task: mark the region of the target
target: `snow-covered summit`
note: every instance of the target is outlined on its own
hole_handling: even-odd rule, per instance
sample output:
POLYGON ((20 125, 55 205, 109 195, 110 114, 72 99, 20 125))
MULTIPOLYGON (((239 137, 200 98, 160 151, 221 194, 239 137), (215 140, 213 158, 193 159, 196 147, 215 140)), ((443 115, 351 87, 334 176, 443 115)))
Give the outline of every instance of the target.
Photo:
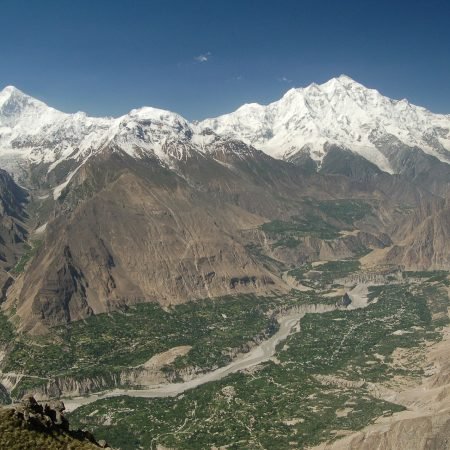
POLYGON ((120 149, 137 159, 147 155, 155 157, 163 164, 173 166, 176 161, 213 151, 219 140, 215 133, 205 133, 203 129, 191 123, 176 113, 152 107, 144 107, 132 110, 123 116, 116 118, 92 118, 81 112, 73 114, 63 113, 25 94, 11 85, 0 91, 0 166, 21 178, 23 167, 40 166, 49 173, 62 163, 66 161, 66 167, 71 167, 71 172, 67 174, 67 179, 92 156, 106 148, 120 149))
POLYGON ((44 104, 44 103, 29 96, 13 86, 6 86, 0 93, 0 124, 4 127, 14 127, 19 124, 26 126, 35 127, 39 121, 44 121, 51 118, 54 119, 58 112, 44 104))
POLYGON ((284 158, 301 151, 308 151, 312 158, 320 161, 324 155, 324 144, 331 143, 347 147, 378 165, 381 169, 392 172, 390 164, 377 143, 381 137, 392 136, 408 146, 416 146, 446 162, 450 162, 450 119, 448 115, 434 114, 424 108, 413 105, 406 100, 393 100, 382 95, 376 89, 368 89, 344 74, 319 85, 314 83, 304 88, 291 89, 279 100, 267 105, 260 105, 255 103, 244 105, 232 113, 215 118, 202 121, 200 127, 209 128, 222 135, 240 139, 277 158, 284 158))
POLYGON ((8 86, 0 92, 0 164, 8 170, 14 173, 18 173, 20 166, 25 162, 33 164, 46 163, 53 163, 66 157, 76 151, 81 151, 96 143, 98 137, 109 127, 110 119, 93 118, 87 117, 84 113, 68 114, 59 111, 34 98, 27 95, 13 86, 8 86))
POLYGON ((450 115, 434 114, 424 108, 412 105, 406 100, 392 100, 382 95, 376 90, 367 88, 344 74, 320 85, 312 84, 304 88, 291 89, 278 101, 265 105, 255 103, 245 104, 232 113, 197 123, 191 123, 176 113, 150 107, 135 109, 118 118, 92 118, 83 113, 68 114, 61 112, 11 86, 5 87, 0 93, 0 167, 20 176, 24 167, 37 166, 48 173, 64 162, 64 170, 59 170, 67 179, 92 156, 106 148, 117 148, 136 158, 151 155, 168 167, 176 166, 177 162, 208 153, 212 155, 225 151, 239 157, 250 157, 253 151, 242 142, 277 158, 288 158, 298 152, 305 152, 320 163, 330 144, 337 144, 358 153, 385 171, 393 172, 392 151, 386 152, 386 145, 391 149, 399 145, 416 146, 446 162, 450 162, 450 115))

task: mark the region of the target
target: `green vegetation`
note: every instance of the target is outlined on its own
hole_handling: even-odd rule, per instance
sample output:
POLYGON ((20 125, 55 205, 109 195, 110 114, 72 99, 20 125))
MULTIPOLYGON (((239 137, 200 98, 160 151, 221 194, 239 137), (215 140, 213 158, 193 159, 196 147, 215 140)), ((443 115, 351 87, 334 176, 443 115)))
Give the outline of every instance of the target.
POLYGON ((13 326, 8 320, 8 319, 1 309, 0 310, 0 349, 7 346, 7 345, 11 343, 15 336, 15 334, 13 326))
POLYGON ((334 285, 336 285, 336 280, 344 278, 360 269, 360 264, 358 260, 350 259, 345 260, 329 261, 323 264, 313 267, 313 265, 308 263, 296 269, 289 271, 288 275, 292 276, 306 286, 316 289, 325 289, 334 285))
POLYGON ((272 258, 269 256, 264 254, 262 247, 258 245, 254 244, 250 244, 245 247, 254 257, 262 263, 264 267, 270 271, 276 271, 281 272, 287 269, 287 266, 282 262, 272 258))
POLYGON ((271 239, 276 240, 275 247, 285 245, 292 247, 299 245, 298 239, 307 236, 312 236, 324 239, 336 239, 339 235, 339 230, 335 227, 331 225, 318 216, 313 214, 308 214, 303 217, 295 216, 291 217, 291 221, 276 220, 263 224, 261 228, 271 239))
POLYGON ((98 449, 98 447, 86 440, 81 438, 77 432, 66 431, 47 430, 41 427, 24 426, 22 422, 13 416, 13 410, 9 409, 0 409, 0 449, 11 450, 65 450, 69 449, 74 450, 85 450, 98 449))
POLYGON ((257 337, 267 336, 275 332, 278 325, 271 317, 270 310, 287 299, 263 298, 250 295, 186 303, 166 310, 155 304, 141 304, 122 311, 94 316, 68 325, 53 328, 48 336, 39 337, 19 336, 13 348, 8 354, 3 364, 3 371, 20 372, 43 378, 24 378, 16 388, 14 394, 18 395, 26 389, 46 382, 45 377, 71 376, 77 378, 103 376, 109 374, 111 384, 115 384, 114 374, 131 367, 139 366, 156 354, 177 346, 188 345, 193 347, 188 354, 175 361, 173 368, 196 367, 205 370, 228 364, 230 350, 240 348, 257 337))
MULTIPOLYGON (((169 448, 186 449, 210 448, 214 446, 225 446, 236 449, 259 448, 287 449, 292 447, 301 448, 334 438, 340 430, 358 430, 381 416, 392 414, 404 408, 373 397, 366 381, 387 383, 395 376, 417 377, 422 374, 417 360, 426 344, 440 339, 440 328, 449 322, 446 312, 450 304, 446 290, 441 283, 429 283, 435 274, 430 273, 421 285, 395 284, 373 288, 370 293, 371 304, 364 309, 307 315, 302 319, 300 332, 293 334, 279 347, 275 362, 269 362, 242 373, 233 374, 220 381, 207 384, 174 398, 148 399, 123 397, 101 400, 76 410, 70 417, 78 426, 86 426, 101 437, 107 437, 115 445, 125 450, 141 447, 152 450, 158 444, 169 448), (398 351, 404 356, 400 364, 396 364, 398 351)), ((357 263, 353 261, 329 263, 325 265, 324 275, 350 273, 357 263)))
POLYGON ((25 251, 16 265, 12 270, 13 273, 19 274, 23 272, 28 262, 34 257, 41 246, 43 241, 37 240, 31 242, 31 245, 27 244, 25 246, 25 251))
MULTIPOLYGON (((0 351, 7 349, 13 342, 15 335, 15 333, 12 325, 4 314, 0 308, 0 351)), ((8 392, 1 383, 0 386, 0 405, 7 404, 11 403, 11 399, 8 392)))
POLYGON ((302 321, 302 332, 292 336, 287 346, 278 357, 281 361, 295 365, 296 371, 329 375, 333 374, 346 379, 372 381, 384 381, 396 375, 418 376, 423 373, 414 366, 409 369, 397 368, 391 356, 395 349, 417 347, 428 341, 440 338, 437 329, 444 323, 432 321, 431 309, 440 310, 450 305, 447 296, 434 286, 413 294, 406 285, 393 285, 373 288, 371 293, 377 301, 365 309, 358 309, 350 312, 340 311, 318 315, 307 315, 302 321), (432 304, 428 305, 426 298, 431 298, 432 304), (318 334, 318 330, 327 330, 327 332, 318 334), (333 351, 324 353, 324 347, 333 351))
POLYGON ((11 399, 8 392, 4 386, 0 384, 0 405, 6 405, 11 403, 11 399))
POLYGON ((428 272, 426 271, 408 271, 404 272, 404 275, 409 278, 424 278, 428 282, 442 282, 448 286, 449 284, 449 272, 441 270, 439 271, 428 272))
POLYGON ((366 202, 359 200, 331 200, 329 201, 311 201, 317 208, 329 217, 336 219, 348 225, 353 225, 355 221, 360 220, 372 212, 372 207, 366 202))
MULTIPOLYGON (((329 240, 335 239, 340 237, 340 231, 354 229, 354 222, 363 218, 372 212, 372 208, 368 203, 358 200, 342 200, 316 201, 309 199, 305 199, 303 206, 303 211, 301 215, 292 215, 289 220, 275 220, 264 224, 260 227, 273 242, 273 248, 281 247, 292 248, 296 248, 301 242, 301 238, 308 236, 316 237, 320 239, 329 240)), ((361 248, 359 252, 361 255, 367 252, 367 248, 361 248)))
POLYGON ((77 410, 70 415, 72 422, 95 430, 97 436, 101 438, 107 437, 112 444, 124 450, 130 450, 138 448, 155 449, 157 444, 170 448, 198 450, 219 446, 236 449, 262 448, 271 449, 283 449, 292 448, 291 441, 298 449, 333 437, 336 429, 359 429, 377 417, 394 413, 404 408, 364 395, 359 395, 350 389, 325 386, 310 378, 299 377, 270 362, 253 375, 234 374, 222 381, 204 385, 175 399, 167 398, 150 400, 126 397, 102 400, 77 410), (345 416, 340 417, 335 412, 347 408, 351 411, 345 416))

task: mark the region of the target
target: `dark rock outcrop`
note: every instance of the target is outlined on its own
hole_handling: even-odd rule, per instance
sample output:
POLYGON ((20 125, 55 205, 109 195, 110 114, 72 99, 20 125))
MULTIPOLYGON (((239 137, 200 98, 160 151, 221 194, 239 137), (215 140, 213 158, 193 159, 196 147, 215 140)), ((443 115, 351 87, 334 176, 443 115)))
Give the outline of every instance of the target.
POLYGON ((340 299, 336 301, 336 306, 339 308, 346 308, 353 302, 348 294, 349 293, 345 293, 340 299))
POLYGON ((104 440, 97 442, 92 434, 88 431, 76 430, 70 430, 69 422, 64 415, 65 407, 63 402, 59 400, 53 400, 43 404, 38 403, 33 396, 26 396, 19 404, 15 406, 13 414, 14 418, 18 420, 22 428, 48 433, 64 433, 80 441, 87 441, 100 448, 110 448, 104 440))

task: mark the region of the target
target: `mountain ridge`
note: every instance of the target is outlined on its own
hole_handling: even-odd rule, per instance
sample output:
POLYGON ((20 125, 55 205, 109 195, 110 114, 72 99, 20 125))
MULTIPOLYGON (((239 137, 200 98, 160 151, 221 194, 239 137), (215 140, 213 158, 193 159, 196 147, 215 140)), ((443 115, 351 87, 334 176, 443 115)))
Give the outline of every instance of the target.
POLYGON ((304 88, 292 88, 281 99, 266 105, 253 104, 243 105, 234 112, 211 119, 205 119, 201 125, 212 129, 222 135, 237 137, 275 157, 288 158, 299 152, 306 152, 314 159, 320 162, 325 154, 323 148, 326 143, 343 145, 374 163, 381 169, 390 173, 396 172, 375 141, 381 137, 392 135, 410 147, 418 146, 428 153, 447 163, 450 161, 450 117, 442 114, 435 114, 422 107, 413 105, 406 100, 393 100, 380 94, 377 90, 368 88, 344 75, 319 85, 314 83, 304 88))
POLYGON ((393 100, 380 94, 377 90, 367 88, 344 74, 320 85, 313 83, 307 87, 290 89, 278 100, 266 105, 255 103, 244 104, 234 112, 214 118, 191 122, 174 112, 146 106, 135 109, 119 117, 91 117, 81 112, 70 114, 61 112, 11 86, 5 87, 0 93, 0 162, 3 167, 19 176, 24 174, 20 164, 46 165, 48 173, 64 162, 77 160, 72 169, 106 146, 115 143, 132 156, 139 157, 143 152, 155 155, 165 165, 175 158, 183 158, 193 150, 205 153, 213 140, 218 138, 239 140, 278 159, 291 159, 300 154, 306 154, 320 166, 329 144, 341 145, 358 154, 388 173, 399 173, 391 156, 386 154, 385 147, 391 143, 399 142, 408 148, 420 148, 424 153, 450 164, 450 116, 433 113, 422 107, 413 105, 406 100, 393 100), (183 143, 185 151, 180 154, 167 153, 164 148, 172 142, 183 143), (137 146, 142 151, 135 153, 137 146))
MULTIPOLYGON (((208 130, 204 130, 191 123, 178 114, 153 107, 144 107, 131 110, 128 114, 115 118, 92 118, 83 113, 68 114, 58 111, 12 87, 6 87, 0 94, 0 164, 24 184, 36 188, 35 180, 27 180, 27 166, 39 174, 41 181, 37 187, 53 187, 55 200, 77 170, 90 158, 104 150, 116 147, 137 159, 148 156, 158 159, 160 164, 169 168, 177 161, 224 149, 223 138, 208 130)), ((244 143, 228 147, 239 154, 251 152, 244 143)))

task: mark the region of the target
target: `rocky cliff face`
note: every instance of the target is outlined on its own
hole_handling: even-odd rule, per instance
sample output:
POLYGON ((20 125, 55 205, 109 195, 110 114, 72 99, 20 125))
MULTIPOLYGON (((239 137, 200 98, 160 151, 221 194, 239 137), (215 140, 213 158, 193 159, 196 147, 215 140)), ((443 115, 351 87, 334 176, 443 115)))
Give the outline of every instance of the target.
POLYGON ((27 195, 25 191, 17 185, 8 173, 0 169, 0 304, 6 299, 6 293, 8 289, 12 284, 13 278, 10 272, 14 268, 25 248, 25 244, 28 234, 25 224, 26 217, 25 206, 27 199, 27 195))

